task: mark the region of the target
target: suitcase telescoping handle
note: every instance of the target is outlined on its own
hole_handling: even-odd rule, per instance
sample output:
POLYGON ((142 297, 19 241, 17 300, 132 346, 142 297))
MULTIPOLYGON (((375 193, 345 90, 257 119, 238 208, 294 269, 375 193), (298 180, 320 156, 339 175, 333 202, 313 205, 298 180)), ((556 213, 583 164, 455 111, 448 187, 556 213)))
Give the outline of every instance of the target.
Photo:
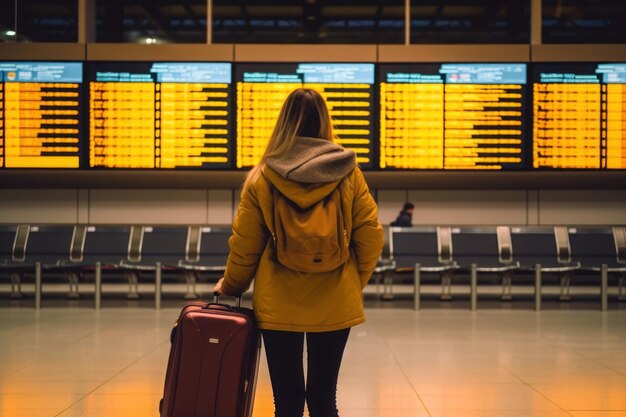
MULTIPOLYGON (((213 303, 210 303, 207 307, 211 305, 212 304, 220 305, 224 305, 219 303, 219 297, 220 297, 219 293, 215 292, 213 292, 213 303)), ((235 308, 237 308, 237 309, 241 307, 241 296, 235 296, 235 308)), ((227 305, 226 305, 227 307, 231 307, 227 305)))

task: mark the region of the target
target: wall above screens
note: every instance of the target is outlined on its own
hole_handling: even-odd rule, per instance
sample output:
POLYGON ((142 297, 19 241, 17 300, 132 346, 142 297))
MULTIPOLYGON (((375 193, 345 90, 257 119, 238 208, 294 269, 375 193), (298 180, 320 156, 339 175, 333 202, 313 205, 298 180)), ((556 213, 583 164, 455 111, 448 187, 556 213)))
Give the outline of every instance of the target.
POLYGON ((362 168, 372 170, 459 170, 626 169, 626 64, 596 63, 525 64, 521 63, 454 63, 412 64, 328 63, 134 62, 4 62, 0 64, 0 168, 81 168, 91 170, 110 168, 225 170, 247 169, 260 157, 283 99, 294 87, 307 86, 318 89, 327 100, 342 145, 356 150, 362 168))

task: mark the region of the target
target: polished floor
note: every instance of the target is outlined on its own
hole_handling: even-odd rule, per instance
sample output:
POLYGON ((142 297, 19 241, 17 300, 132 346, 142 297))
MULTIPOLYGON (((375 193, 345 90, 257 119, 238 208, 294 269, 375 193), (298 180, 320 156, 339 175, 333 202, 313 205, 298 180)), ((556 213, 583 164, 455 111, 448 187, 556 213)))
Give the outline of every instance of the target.
MULTIPOLYGON (((473 313, 455 309, 428 309, 417 312, 404 308, 372 308, 367 311, 368 323, 353 329, 340 377, 338 399, 341 417, 489 417, 493 416, 514 417, 626 417, 626 311, 619 309, 605 313, 589 310, 549 310, 538 313, 528 310, 484 310, 473 313)), ((0 417, 142 417, 157 416, 169 346, 168 335, 179 309, 169 308, 157 311, 147 308, 107 308, 97 312, 85 306, 45 308, 38 312, 28 308, 0 307, 0 417)), ((274 414, 266 363, 262 361, 253 417, 269 417, 274 414)))

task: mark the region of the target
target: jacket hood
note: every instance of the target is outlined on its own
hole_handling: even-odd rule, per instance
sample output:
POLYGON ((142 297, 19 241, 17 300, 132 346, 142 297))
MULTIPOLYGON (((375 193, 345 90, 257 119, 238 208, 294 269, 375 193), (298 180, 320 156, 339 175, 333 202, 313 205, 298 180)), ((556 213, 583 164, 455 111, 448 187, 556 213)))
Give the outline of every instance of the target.
POLYGON ((267 180, 281 193, 304 210, 320 201, 330 194, 339 184, 343 178, 349 174, 356 167, 356 159, 354 151, 348 150, 334 143, 324 139, 303 137, 297 137, 295 143, 285 156, 278 158, 268 158, 263 173, 267 180))
POLYGON ((284 178, 303 183, 314 184, 332 182, 342 178, 352 171, 356 164, 356 159, 354 151, 344 149, 343 147, 325 139, 305 137, 296 137, 294 145, 286 154, 279 158, 271 157, 267 159, 266 164, 284 178))
POLYGON ((330 182, 316 184, 310 183, 300 183, 283 177, 271 168, 266 165, 263 170, 263 175, 271 185, 277 189, 282 194, 302 209, 306 209, 327 197, 340 183, 341 179, 330 182))

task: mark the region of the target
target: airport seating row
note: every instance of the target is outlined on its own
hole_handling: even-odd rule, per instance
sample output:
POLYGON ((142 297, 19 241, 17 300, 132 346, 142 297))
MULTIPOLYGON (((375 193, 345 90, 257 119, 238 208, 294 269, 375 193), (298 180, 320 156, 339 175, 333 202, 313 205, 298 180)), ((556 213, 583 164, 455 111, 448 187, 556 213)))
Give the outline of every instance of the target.
POLYGON ((600 287, 600 303, 602 310, 607 310, 609 278, 616 277, 619 285, 619 301, 626 300, 626 228, 622 226, 616 227, 514 227, 502 226, 498 227, 483 227, 389 228, 386 249, 377 272, 384 276, 385 286, 384 298, 392 298, 391 287, 393 275, 414 274, 414 305, 417 310, 420 305, 421 294, 420 287, 422 274, 437 274, 440 278, 442 286, 441 300, 452 299, 451 288, 454 277, 464 273, 470 275, 470 305, 472 310, 476 308, 478 300, 478 273, 498 276, 502 283, 502 300, 512 300, 511 288, 514 276, 534 274, 534 301, 536 311, 541 309, 543 277, 547 275, 557 278, 560 282, 560 301, 571 301, 570 282, 573 277, 591 274, 600 287))
POLYGON ((16 225, 0 227, 0 273, 9 274, 11 279, 11 298, 22 298, 21 283, 26 274, 35 274, 35 307, 40 309, 44 275, 49 274, 62 274, 68 276, 70 288, 68 298, 79 298, 78 286, 86 275, 93 275, 95 284, 94 299, 95 307, 100 309, 102 293, 102 274, 127 276, 129 288, 127 299, 139 298, 138 285, 145 275, 153 275, 155 306, 160 309, 161 297, 161 281, 163 272, 184 275, 187 285, 186 299, 197 299, 196 282, 200 273, 220 273, 224 272, 228 250, 228 240, 232 230, 228 227, 190 226, 186 227, 116 226, 98 226, 80 225, 46 226, 16 225))
MULTIPOLYGON (((386 246, 376 271, 385 284, 383 298, 391 298, 394 279, 413 276, 414 308, 420 308, 422 277, 425 273, 438 276, 442 285, 441 300, 450 300, 452 284, 458 277, 470 276, 470 307, 475 310, 478 300, 478 274, 496 276, 502 283, 502 300, 512 300, 511 290, 514 277, 528 275, 534 276, 535 309, 541 309, 543 276, 559 279, 561 288, 560 301, 571 300, 569 291, 571 279, 583 273, 592 275, 600 288, 600 304, 602 309, 607 309, 609 280, 616 276, 619 287, 619 300, 626 299, 626 227, 502 227, 437 227, 387 228, 386 246)), ((129 284, 128 298, 139 298, 138 283, 146 281, 154 284, 154 305, 160 309, 163 273, 185 276, 187 286, 186 299, 199 298, 196 288, 200 273, 222 274, 225 267, 231 230, 229 226, 211 227, 197 225, 187 226, 108 226, 79 224, 75 225, 0 225, 0 274, 11 277, 11 298, 22 298, 21 284, 26 276, 34 275, 35 287, 34 296, 36 309, 41 307, 43 286, 50 275, 66 276, 70 284, 69 298, 79 298, 79 285, 89 277, 95 283, 94 304, 97 309, 101 306, 103 276, 124 276, 129 284)))

